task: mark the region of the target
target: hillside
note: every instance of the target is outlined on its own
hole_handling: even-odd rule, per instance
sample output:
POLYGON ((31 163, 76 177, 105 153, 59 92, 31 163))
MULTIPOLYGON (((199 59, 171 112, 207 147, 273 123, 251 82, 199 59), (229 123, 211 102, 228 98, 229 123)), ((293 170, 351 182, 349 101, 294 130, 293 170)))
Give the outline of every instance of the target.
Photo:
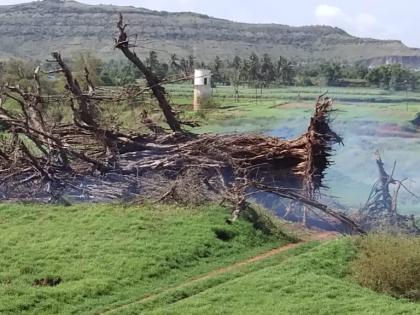
POLYGON ((235 54, 247 56, 252 52, 265 53, 295 58, 299 60, 329 58, 352 61, 370 59, 373 63, 387 56, 404 56, 406 60, 419 62, 420 50, 408 48, 399 41, 387 41, 355 37, 338 28, 326 26, 310 26, 296 27, 272 24, 250 24, 233 22, 194 13, 173 13, 153 11, 140 8, 105 5, 90 6, 73 1, 45 0, 37 2, 8 6, 0 6, 0 58, 16 57, 45 59, 51 51, 60 50, 67 56, 77 51, 86 49, 93 50, 103 58, 119 58, 119 54, 113 50, 113 36, 118 12, 122 12, 130 25, 131 34, 138 33, 138 51, 143 53, 150 49, 160 50, 162 54, 176 53, 181 56, 193 54, 202 59, 212 58, 216 55, 227 57, 235 54))

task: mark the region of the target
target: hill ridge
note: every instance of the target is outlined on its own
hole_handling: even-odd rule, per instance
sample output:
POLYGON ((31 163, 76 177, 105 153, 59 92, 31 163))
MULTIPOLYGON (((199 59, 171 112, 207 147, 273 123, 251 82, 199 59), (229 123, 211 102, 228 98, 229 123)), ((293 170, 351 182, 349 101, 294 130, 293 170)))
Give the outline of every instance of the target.
POLYGON ((261 53, 268 53, 273 56, 280 55, 302 61, 328 59, 352 62, 362 60, 380 58, 391 56, 420 57, 420 49, 409 48, 397 40, 380 40, 369 38, 358 38, 337 27, 327 26, 291 26, 280 24, 254 24, 225 20, 198 13, 157 11, 129 6, 101 5, 87 5, 75 1, 46 0, 15 5, 0 5, 0 58, 18 57, 22 58, 45 59, 51 51, 59 50, 66 56, 71 56, 81 50, 94 50, 102 59, 121 58, 113 49, 113 36, 118 12, 122 12, 130 25, 130 33, 139 35, 140 46, 138 50, 139 54, 145 54, 150 50, 156 50, 168 56, 173 53, 183 56, 194 54, 198 59, 207 60, 212 59, 217 55, 225 59, 234 55, 249 56, 252 52, 261 53), (153 44, 143 44, 153 40, 153 44))

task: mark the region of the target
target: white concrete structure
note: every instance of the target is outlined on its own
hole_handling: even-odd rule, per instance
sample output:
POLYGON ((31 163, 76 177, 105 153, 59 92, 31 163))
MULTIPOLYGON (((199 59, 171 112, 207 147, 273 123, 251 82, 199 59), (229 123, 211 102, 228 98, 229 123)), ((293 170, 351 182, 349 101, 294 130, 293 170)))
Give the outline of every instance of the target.
POLYGON ((211 71, 206 69, 196 69, 194 72, 194 104, 193 102, 194 111, 199 111, 206 102, 210 99, 212 95, 211 80, 211 71))

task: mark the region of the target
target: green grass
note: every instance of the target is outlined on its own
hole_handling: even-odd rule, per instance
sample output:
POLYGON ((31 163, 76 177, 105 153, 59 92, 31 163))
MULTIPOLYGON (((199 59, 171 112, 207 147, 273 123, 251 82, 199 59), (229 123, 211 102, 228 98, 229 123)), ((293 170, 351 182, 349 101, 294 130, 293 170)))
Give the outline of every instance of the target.
POLYGON ((70 207, 34 205, 1 204, 0 212, 0 314, 83 314, 106 308, 111 305, 134 300, 146 294, 153 293, 219 267, 287 243, 285 239, 265 234, 253 228, 250 222, 242 220, 232 226, 227 226, 223 220, 229 215, 226 209, 216 206, 196 208, 185 208, 170 206, 79 205, 70 207), (60 276, 63 282, 54 287, 32 287, 33 280, 60 276), (230 230, 235 237, 227 242, 217 238, 214 230, 218 228, 230 230))
POLYGON ((179 286, 170 288, 146 299, 134 301, 131 303, 121 304, 109 309, 118 314, 136 314, 143 313, 147 314, 159 309, 199 294, 202 292, 229 282, 236 279, 243 277, 259 270, 277 265, 285 260, 302 254, 314 248, 320 244, 316 241, 305 243, 294 248, 277 254, 268 258, 262 260, 256 261, 251 264, 242 265, 223 273, 212 275, 208 278, 200 279, 196 281, 189 281, 179 286))
MULTIPOLYGON (((185 294, 183 298, 170 302, 166 305, 149 310, 146 314, 303 314, 402 314, 420 314, 420 304, 411 303, 405 300, 398 300, 388 296, 379 294, 361 287, 350 280, 348 276, 348 266, 355 254, 355 248, 349 238, 344 238, 314 247, 302 254, 293 256, 288 259, 279 259, 276 264, 243 275, 234 279, 229 279, 222 283, 217 283, 212 287, 191 296, 185 294)), ((138 314, 139 306, 134 305, 119 314, 138 314)))
POLYGON ((115 310, 114 314, 362 314, 418 314, 420 305, 382 295, 361 287, 349 279, 349 264, 356 255, 356 248, 348 237, 324 244, 310 242, 254 263, 240 266, 228 272, 220 273, 195 281, 196 277, 287 243, 288 237, 265 233, 256 226, 267 226, 267 217, 257 225, 243 218, 231 226, 226 225, 227 210, 218 206, 191 208, 162 205, 80 205, 68 207, 57 206, 2 204, 0 210, 0 314, 92 314, 115 310), (61 277, 62 283, 53 287, 32 286, 35 279, 61 277), (217 239, 215 231, 222 229, 234 236, 229 242, 217 239))

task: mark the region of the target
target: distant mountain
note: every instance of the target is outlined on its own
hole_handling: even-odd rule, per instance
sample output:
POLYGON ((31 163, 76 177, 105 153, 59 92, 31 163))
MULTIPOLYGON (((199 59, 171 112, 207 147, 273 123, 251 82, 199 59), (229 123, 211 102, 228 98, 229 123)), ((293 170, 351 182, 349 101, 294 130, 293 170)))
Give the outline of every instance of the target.
POLYGON ((208 60, 216 55, 222 57, 230 57, 234 55, 249 56, 251 52, 268 53, 274 56, 281 55, 298 60, 318 60, 322 59, 345 60, 350 62, 365 60, 374 64, 389 60, 407 61, 410 66, 420 68, 420 49, 413 49, 396 40, 381 40, 353 37, 341 29, 327 26, 311 26, 295 27, 273 24, 255 24, 239 23, 194 13, 173 13, 154 11, 141 8, 100 5, 93 6, 65 0, 46 0, 17 5, 0 6, 0 58, 16 57, 40 59, 46 59, 51 51, 61 51, 66 57, 82 50, 92 50, 105 59, 120 58, 120 54, 113 49, 113 39, 118 12, 122 12, 129 25, 130 34, 137 34, 137 51, 141 54, 153 49, 168 57, 172 53, 182 56, 193 54, 199 59, 208 60))

